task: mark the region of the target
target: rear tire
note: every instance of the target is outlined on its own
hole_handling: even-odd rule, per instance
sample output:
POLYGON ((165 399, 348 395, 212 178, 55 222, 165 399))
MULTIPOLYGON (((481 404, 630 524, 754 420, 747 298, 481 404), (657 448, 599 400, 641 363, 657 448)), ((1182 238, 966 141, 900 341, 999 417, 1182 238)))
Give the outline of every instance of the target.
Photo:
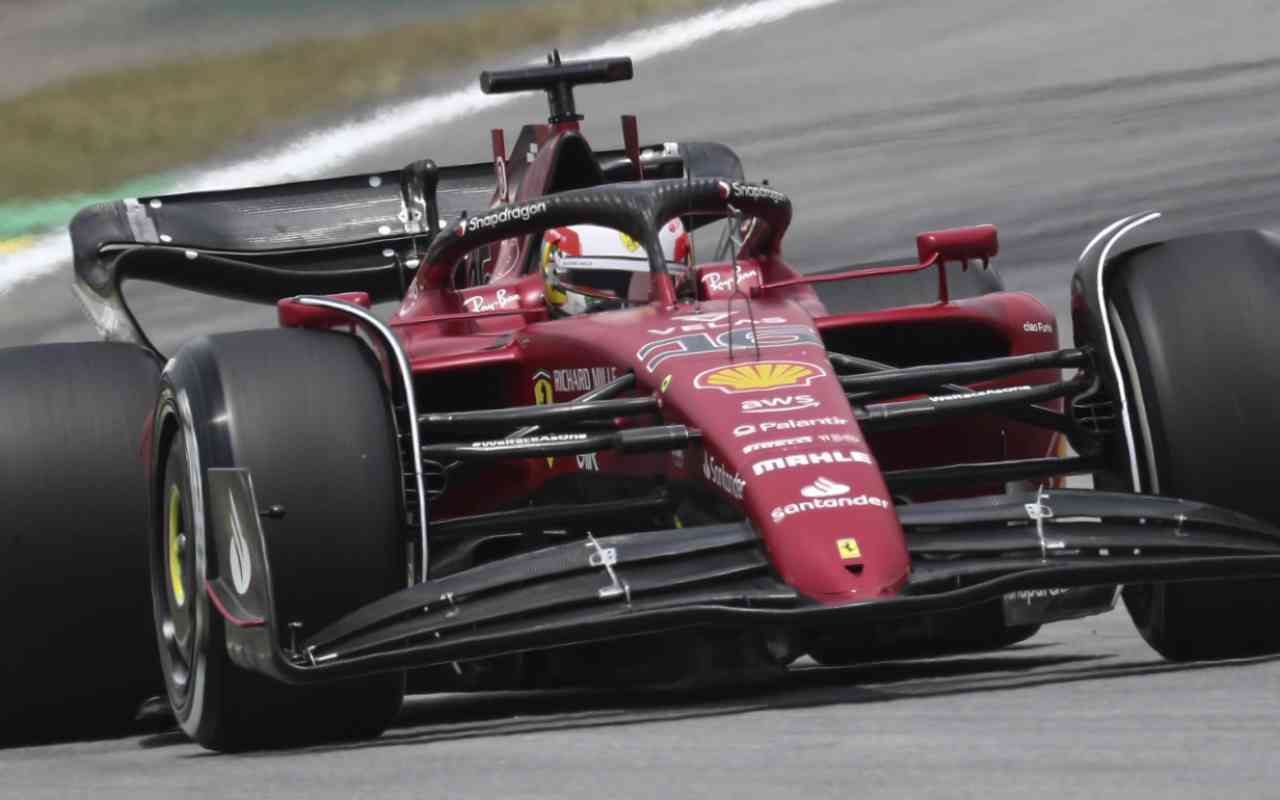
MULTIPOLYGON (((1275 401, 1280 382, 1280 342, 1275 329, 1275 309, 1280 300, 1280 241, 1257 231, 1236 231, 1189 237, 1136 250, 1112 266, 1111 297, 1129 352, 1119 347, 1122 365, 1140 395, 1129 400, 1146 414, 1134 427, 1141 452, 1148 446, 1155 457, 1155 474, 1146 476, 1144 490, 1216 504, 1280 523, 1280 495, 1275 490, 1275 474, 1280 462, 1273 445, 1280 430, 1280 404, 1275 401)), ((1176 661, 1243 657, 1280 651, 1280 580, 1242 582, 1214 581, 1126 586, 1124 603, 1144 639, 1165 658, 1176 661)))
POLYGON ((157 470, 152 494, 151 587, 162 666, 171 705, 182 729, 205 748, 222 751, 303 745, 320 741, 375 737, 391 723, 403 699, 404 675, 398 672, 318 686, 289 686, 240 668, 228 658, 224 620, 209 601, 203 584, 216 561, 194 500, 210 508, 203 476, 210 467, 248 468, 260 504, 284 506, 284 518, 264 520, 280 640, 290 641, 289 622, 303 623, 302 638, 347 612, 405 586, 405 535, 399 495, 399 457, 387 400, 375 359, 358 339, 344 334, 294 330, 268 330, 201 338, 186 345, 165 374, 156 422, 157 470))
POLYGON ((3 587, 4 657, 0 658, 0 742, 13 743, 47 738, 114 733, 127 729, 144 698, 160 691, 160 681, 149 627, 145 551, 148 495, 143 460, 143 442, 158 383, 159 367, 152 355, 129 344, 79 343, 0 349, 0 504, 5 520, 0 527, 0 583, 3 587))

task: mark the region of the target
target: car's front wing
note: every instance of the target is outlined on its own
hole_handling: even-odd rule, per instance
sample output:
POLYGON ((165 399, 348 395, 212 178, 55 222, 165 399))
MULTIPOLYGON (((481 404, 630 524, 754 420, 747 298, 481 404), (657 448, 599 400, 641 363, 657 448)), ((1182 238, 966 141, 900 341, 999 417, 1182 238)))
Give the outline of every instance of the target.
POLYGON ((212 531, 220 564, 205 589, 225 620, 229 654, 239 665, 290 683, 303 683, 700 626, 782 632, 794 637, 840 634, 855 637, 858 626, 963 608, 1026 590, 1165 581, 1280 578, 1280 529, 1236 512, 1186 500, 1080 490, 1065 490, 909 505, 898 508, 912 556, 912 577, 898 596, 837 606, 821 605, 800 595, 776 576, 753 528, 746 522, 635 533, 581 540, 493 562, 408 587, 298 636, 275 616, 270 568, 248 470, 209 469, 212 531), (239 593, 230 580, 232 557, 247 558, 252 581, 239 593))

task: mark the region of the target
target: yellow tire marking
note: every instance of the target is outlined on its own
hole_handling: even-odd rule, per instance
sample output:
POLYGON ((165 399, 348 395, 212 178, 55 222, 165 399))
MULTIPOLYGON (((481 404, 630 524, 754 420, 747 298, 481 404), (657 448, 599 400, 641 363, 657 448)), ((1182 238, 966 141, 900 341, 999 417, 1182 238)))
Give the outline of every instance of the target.
POLYGON ((168 560, 171 588, 178 607, 183 607, 185 603, 185 590, 183 580, 183 570, 178 540, 180 533, 181 511, 181 495, 178 487, 175 483, 170 489, 168 503, 168 535, 167 540, 168 560))

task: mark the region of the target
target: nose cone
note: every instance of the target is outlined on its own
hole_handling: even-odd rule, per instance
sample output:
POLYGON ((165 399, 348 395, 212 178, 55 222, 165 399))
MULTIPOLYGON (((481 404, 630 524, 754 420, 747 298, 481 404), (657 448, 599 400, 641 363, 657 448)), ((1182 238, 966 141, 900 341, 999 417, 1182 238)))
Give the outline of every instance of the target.
POLYGON ((895 594, 909 575, 909 558, 894 506, 877 464, 866 444, 825 350, 805 344, 713 365, 675 377, 692 425, 704 431, 701 476, 717 491, 740 503, 759 532, 781 576, 803 593, 822 602, 840 603, 895 594))
POLYGON ((666 416, 702 430, 702 453, 692 453, 686 474, 743 511, 759 532, 779 574, 795 588, 822 603, 846 603, 897 593, 908 576, 909 559, 900 524, 876 460, 867 447, 820 336, 808 314, 793 304, 761 300, 752 302, 707 301, 695 309, 660 313, 651 308, 638 313, 635 340, 622 331, 632 317, 618 314, 615 329, 601 329, 601 344, 626 354, 642 384, 660 393, 666 416))
POLYGON ((703 478, 741 500, 761 536, 779 573, 789 584, 822 603, 842 603, 896 594, 908 577, 910 561, 894 506, 878 467, 846 405, 843 413, 821 415, 827 395, 819 390, 812 395, 817 405, 803 413, 733 425, 724 435, 704 437, 703 478))

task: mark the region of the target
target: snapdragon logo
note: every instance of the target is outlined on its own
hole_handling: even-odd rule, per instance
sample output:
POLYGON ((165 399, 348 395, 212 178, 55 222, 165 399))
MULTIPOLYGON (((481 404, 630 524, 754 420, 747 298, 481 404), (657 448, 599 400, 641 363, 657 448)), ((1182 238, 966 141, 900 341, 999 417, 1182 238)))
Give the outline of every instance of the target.
POLYGON ((722 181, 718 183, 722 199, 734 199, 743 198, 767 200, 776 204, 782 204, 787 202, 786 196, 780 192, 767 187, 751 184, 746 184, 735 182, 730 183, 722 181))
POLYGON ((467 232, 471 233, 481 229, 490 228, 514 220, 527 221, 547 210, 547 205, 545 201, 516 206, 508 206, 499 211, 483 215, 468 218, 465 222, 467 232))

